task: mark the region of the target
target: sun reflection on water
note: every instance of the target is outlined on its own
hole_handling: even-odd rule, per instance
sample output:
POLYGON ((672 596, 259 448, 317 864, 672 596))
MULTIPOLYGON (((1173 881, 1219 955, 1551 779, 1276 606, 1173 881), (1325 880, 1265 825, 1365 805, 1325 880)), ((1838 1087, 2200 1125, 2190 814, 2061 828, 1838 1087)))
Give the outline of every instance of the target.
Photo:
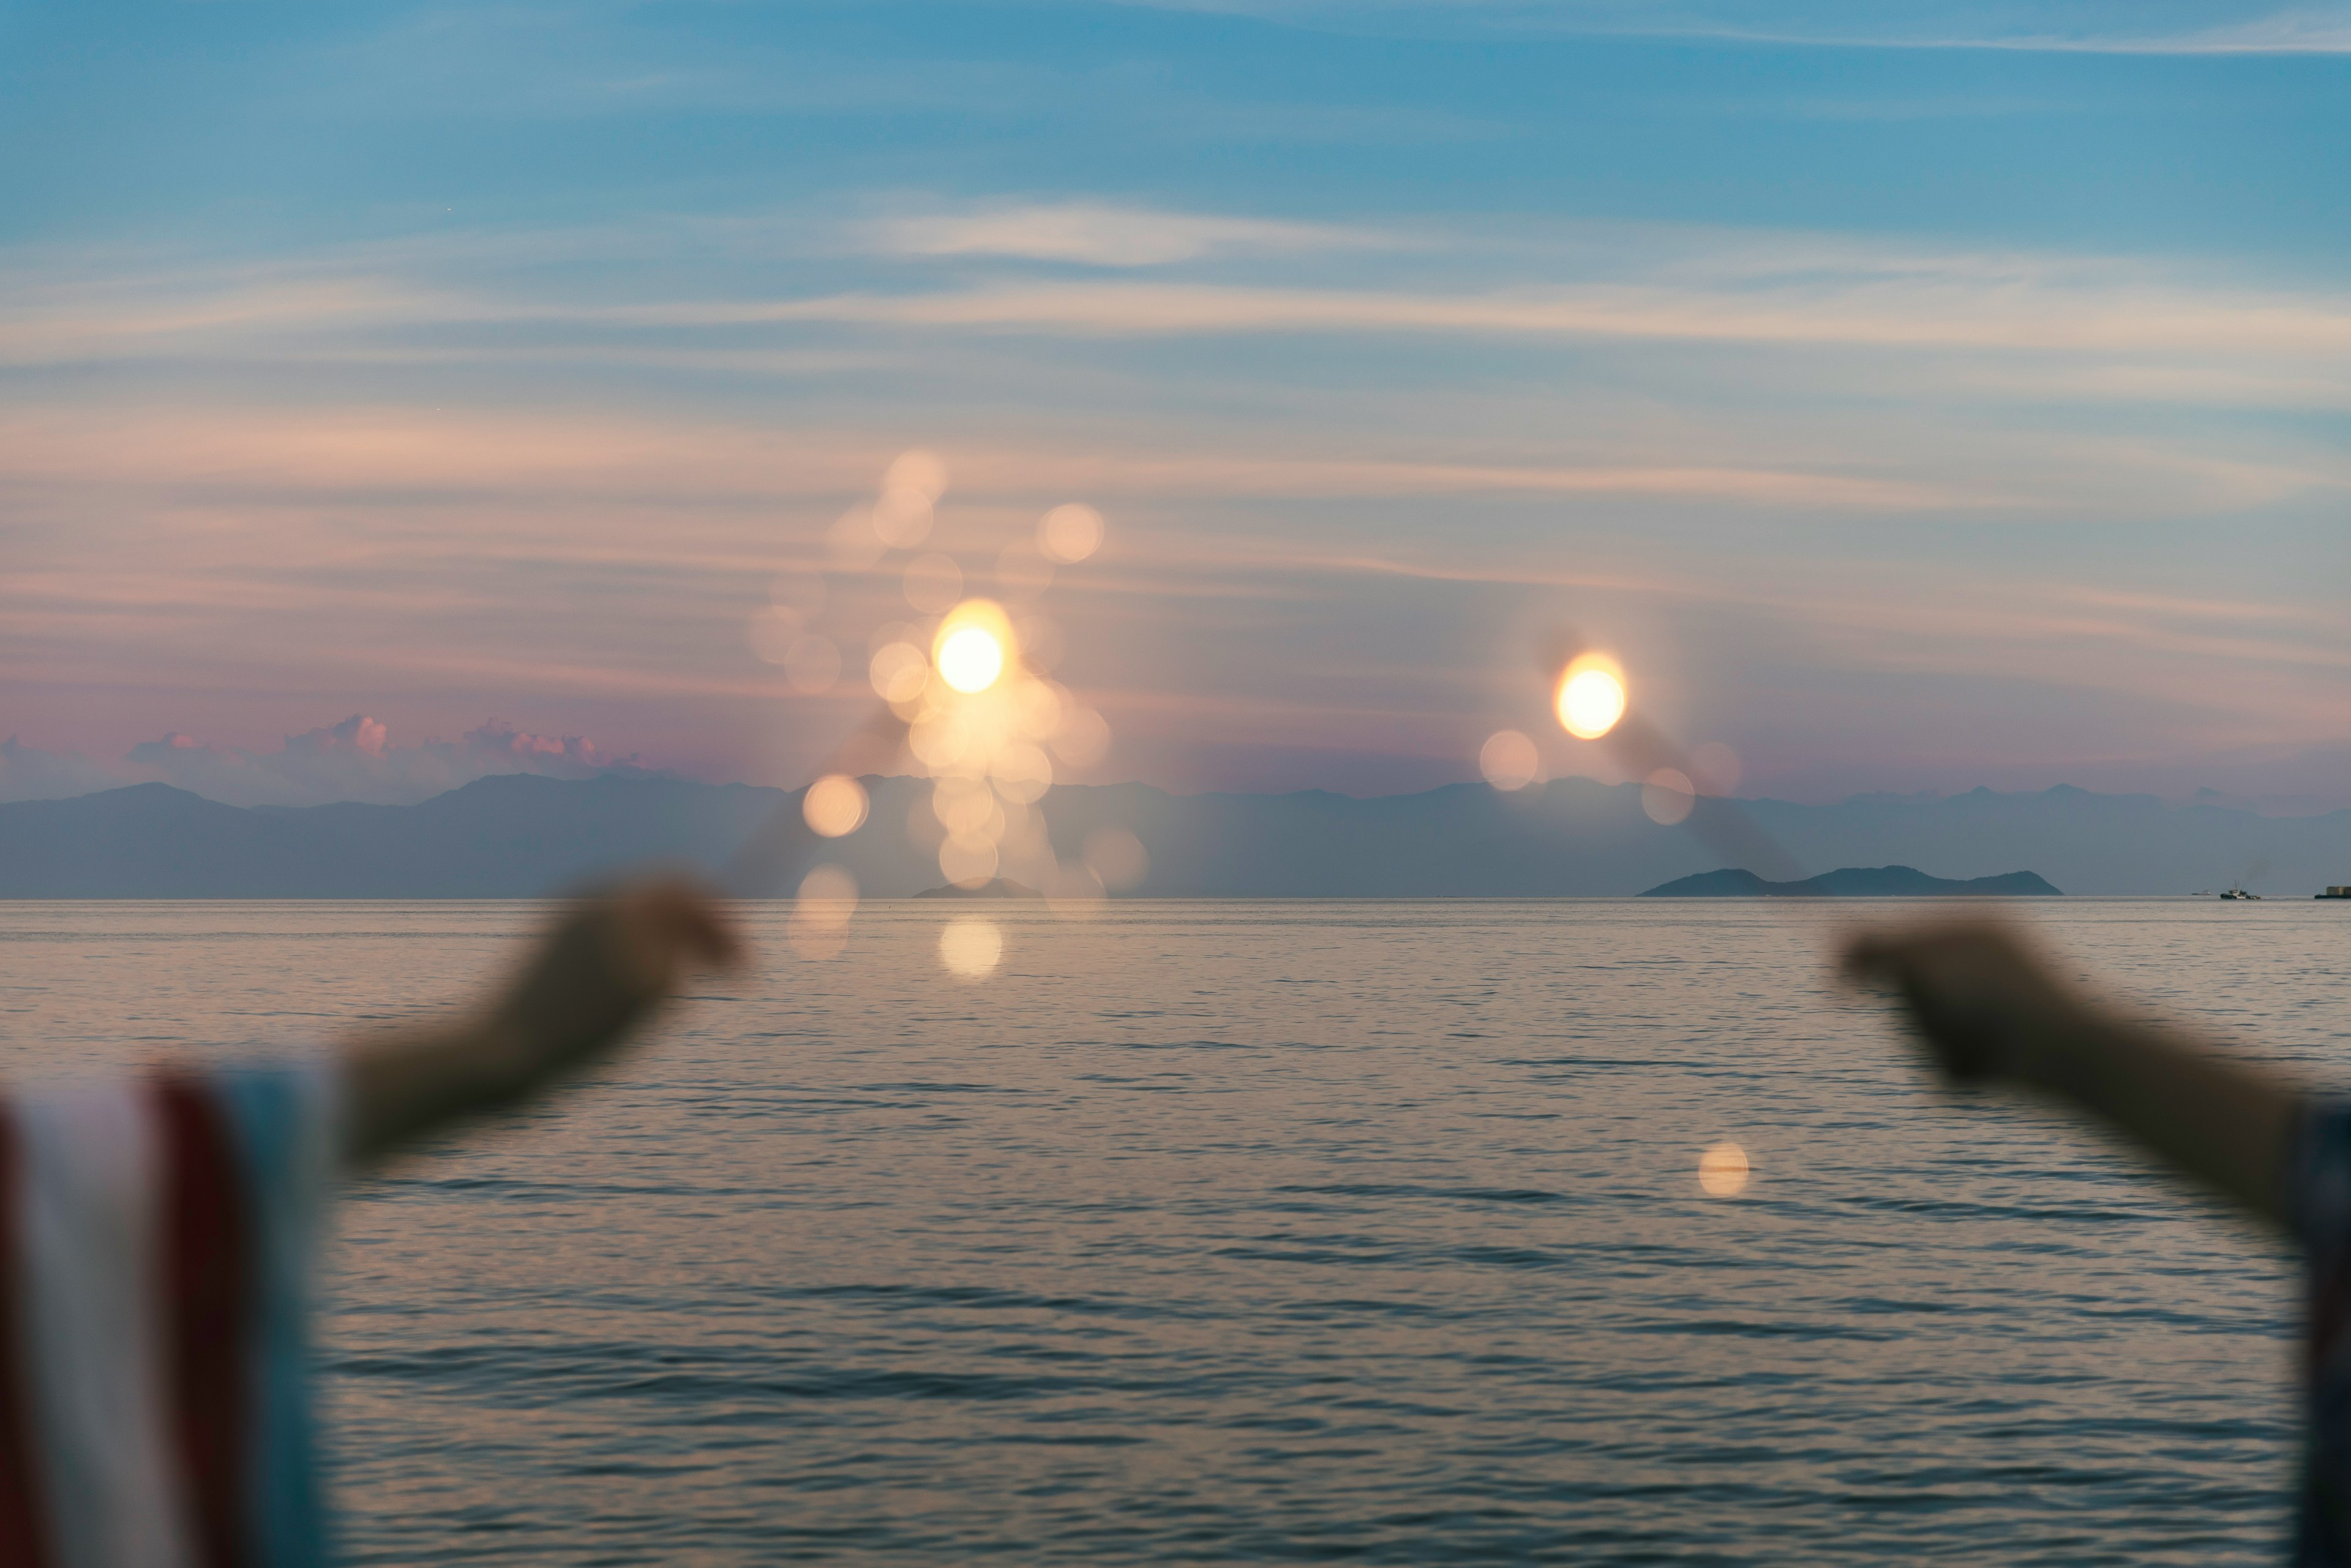
POLYGON ((787 927, 788 942, 804 959, 821 960, 836 956, 845 945, 847 930, 857 908, 859 891, 855 879, 843 868, 823 864, 808 873, 799 887, 787 927))
POLYGON ((1734 1142, 1725 1141, 1708 1148, 1699 1160, 1698 1179, 1701 1189, 1709 1197, 1728 1198, 1739 1196, 1749 1183, 1750 1173, 1749 1159, 1741 1145, 1734 1142))
POLYGON ((958 918, 943 926, 938 946, 942 965, 949 974, 965 980, 984 979, 993 973, 1001 960, 1003 944, 1001 931, 992 921, 972 918, 958 918))

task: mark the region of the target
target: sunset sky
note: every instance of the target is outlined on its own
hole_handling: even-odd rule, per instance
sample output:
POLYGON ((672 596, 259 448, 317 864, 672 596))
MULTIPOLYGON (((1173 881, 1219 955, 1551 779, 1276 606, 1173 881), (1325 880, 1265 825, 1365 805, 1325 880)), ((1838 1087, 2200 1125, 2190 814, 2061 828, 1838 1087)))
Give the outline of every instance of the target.
MULTIPOLYGON (((842 572, 827 533, 907 448, 936 453, 947 476, 934 538, 977 591, 1049 507, 1085 501, 1108 518, 1107 543, 1044 594, 1068 643, 1058 674, 1108 717, 1115 742, 1093 778, 1372 795, 1469 778, 1493 729, 1541 727, 1548 650, 1571 627, 1618 652, 1646 707, 1687 741, 1724 740, 1746 759, 1742 795, 2082 786, 2331 808, 2351 789, 2351 5, 1611 3, 854 5, 45 5, 0 11, 0 789, 263 767, 298 800, 342 793, 332 758, 457 779, 492 753, 798 785, 873 697, 861 684, 810 696, 756 653, 746 625, 779 591, 862 664, 870 631, 907 618, 897 558, 842 572)), ((1552 726, 1547 768, 1603 772, 1552 726)))

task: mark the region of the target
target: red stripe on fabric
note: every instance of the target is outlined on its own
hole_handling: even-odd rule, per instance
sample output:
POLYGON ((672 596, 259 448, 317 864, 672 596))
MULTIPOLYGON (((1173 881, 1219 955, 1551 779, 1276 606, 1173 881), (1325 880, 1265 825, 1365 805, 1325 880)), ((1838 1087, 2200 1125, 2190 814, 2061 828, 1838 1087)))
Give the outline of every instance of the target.
POLYGON ((162 1260, 165 1390, 173 1442, 186 1491, 194 1568, 242 1568, 248 1560, 246 1437, 250 1388, 246 1331, 252 1308, 249 1225, 228 1125, 215 1099, 200 1082, 185 1075, 167 1072, 157 1077, 153 1092, 163 1144, 162 1260))
POLYGON ((46 1568, 53 1563, 46 1510, 37 1486, 34 1416, 29 1396, 27 1370, 31 1357, 24 1318, 23 1243, 19 1219, 25 1186, 23 1143, 7 1107, 0 1104, 0 1563, 46 1568))

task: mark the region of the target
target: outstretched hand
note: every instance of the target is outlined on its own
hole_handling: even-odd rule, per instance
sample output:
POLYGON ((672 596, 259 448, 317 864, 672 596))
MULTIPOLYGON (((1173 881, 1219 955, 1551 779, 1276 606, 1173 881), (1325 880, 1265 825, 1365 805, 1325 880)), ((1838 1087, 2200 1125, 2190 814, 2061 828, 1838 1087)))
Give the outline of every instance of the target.
POLYGON ((554 925, 493 1009, 489 1030, 517 1043, 537 1071, 549 1073, 588 1062, 624 1039, 694 968, 728 967, 741 958, 740 945, 714 902, 687 882, 674 879, 644 883, 575 904, 554 925))
POLYGON ((1891 934, 1872 934, 1855 939, 1843 955, 1843 971, 1850 981, 1887 986, 1899 997, 1912 1023, 1947 1078, 1963 1083, 1997 1080, 2032 1082, 2046 1062, 2035 1048, 2082 1021, 2079 999, 2066 996, 2039 960, 2004 926, 1970 923, 1917 927, 1891 934))
POLYGON ((517 1104, 554 1079, 593 1064, 635 1033, 694 968, 733 967, 743 958, 739 941, 716 902, 689 882, 673 878, 641 883, 571 904, 559 918, 483 1015, 457 1025, 363 1040, 348 1051, 353 1156, 364 1163, 460 1117, 517 1104))
POLYGON ((1925 926, 1854 940, 1844 954, 1844 972, 1852 981, 1890 987, 1948 1080, 1962 1083, 2003 1082, 2037 1092, 2105 1122, 2136 1145, 2271 1222, 2285 1226, 2284 1162, 2301 1091, 2275 1074, 2170 1029, 2125 1018, 2056 977, 2012 930, 1983 922, 1925 926))

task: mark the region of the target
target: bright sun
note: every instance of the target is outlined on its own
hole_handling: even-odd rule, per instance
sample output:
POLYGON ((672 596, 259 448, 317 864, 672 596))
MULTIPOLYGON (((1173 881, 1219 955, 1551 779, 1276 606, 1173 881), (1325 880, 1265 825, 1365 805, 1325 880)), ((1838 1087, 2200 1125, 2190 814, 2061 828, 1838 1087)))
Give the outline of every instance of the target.
POLYGON ((968 623, 948 632, 937 648, 936 665, 943 679, 956 691, 968 695, 985 691, 998 680, 1005 664, 1002 644, 986 627, 968 623))
POLYGON ((1570 664, 1557 691, 1556 706, 1559 720, 1571 735, 1583 739, 1596 739, 1607 734, 1620 720, 1626 707, 1626 691, 1620 670, 1604 655, 1585 654, 1570 664))

